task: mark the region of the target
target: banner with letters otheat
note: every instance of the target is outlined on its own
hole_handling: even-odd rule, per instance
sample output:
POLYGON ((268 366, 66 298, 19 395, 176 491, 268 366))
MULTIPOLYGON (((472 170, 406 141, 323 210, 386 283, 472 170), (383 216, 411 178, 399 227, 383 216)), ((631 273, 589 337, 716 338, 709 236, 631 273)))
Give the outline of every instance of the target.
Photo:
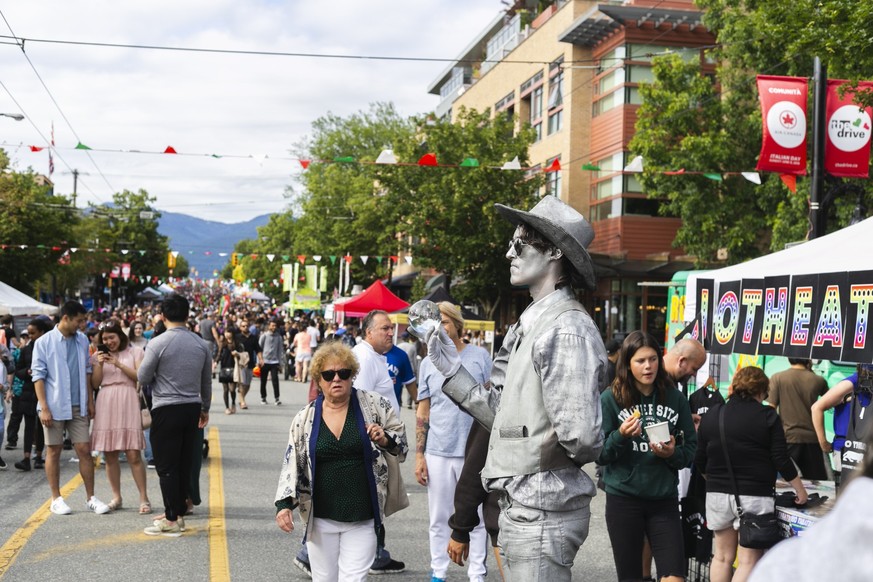
POLYGON ((695 329, 714 354, 734 353, 771 355, 865 363, 873 362, 873 334, 870 330, 870 320, 873 309, 873 271, 802 275, 790 275, 716 282, 711 279, 699 279, 697 295, 698 314, 695 329))
MULTIPOLYGON (((862 109, 854 103, 855 92, 846 90, 841 97, 838 89, 848 81, 828 79, 826 106, 827 128, 825 146, 825 170, 831 175, 837 177, 850 177, 867 178, 869 174, 870 143, 871 135, 871 107, 862 109)), ((858 83, 858 89, 865 90, 873 89, 873 83, 865 80, 858 83)))
POLYGON ((763 133, 762 146, 756 170, 801 175, 806 175, 807 153, 806 139, 807 135, 807 103, 808 87, 806 78, 799 77, 761 76, 756 77, 763 120, 763 133))

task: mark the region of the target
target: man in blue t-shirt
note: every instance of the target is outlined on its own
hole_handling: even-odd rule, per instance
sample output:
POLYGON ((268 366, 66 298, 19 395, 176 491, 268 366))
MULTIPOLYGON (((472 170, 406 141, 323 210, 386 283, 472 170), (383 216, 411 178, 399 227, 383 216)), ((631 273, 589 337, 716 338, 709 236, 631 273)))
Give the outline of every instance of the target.
POLYGON ((393 344, 391 349, 383 355, 386 355, 389 374, 394 384, 394 390, 399 404, 403 402, 402 396, 403 387, 406 387, 409 392, 411 398, 415 400, 417 391, 416 377, 408 356, 404 350, 393 344))

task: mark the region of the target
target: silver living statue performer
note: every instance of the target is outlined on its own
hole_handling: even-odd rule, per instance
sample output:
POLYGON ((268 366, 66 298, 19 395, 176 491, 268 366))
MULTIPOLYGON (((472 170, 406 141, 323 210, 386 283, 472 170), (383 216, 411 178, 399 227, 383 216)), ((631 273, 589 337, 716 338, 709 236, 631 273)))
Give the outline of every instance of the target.
POLYGON ((594 483, 580 467, 597 459, 602 446, 600 392, 607 369, 606 351, 595 323, 574 296, 572 287, 596 288, 592 261, 586 249, 594 237, 593 229, 581 214, 555 197, 546 196, 529 213, 498 204, 496 209, 517 227, 505 256, 510 260, 510 279, 513 285, 528 286, 533 301, 509 330, 493 365, 490 387, 478 384, 462 366, 454 346, 440 326, 427 337, 430 359, 447 379, 442 391, 492 432, 482 478, 486 490, 500 492, 499 541, 513 582, 570 580, 574 558, 589 532, 590 500, 597 493, 594 483))

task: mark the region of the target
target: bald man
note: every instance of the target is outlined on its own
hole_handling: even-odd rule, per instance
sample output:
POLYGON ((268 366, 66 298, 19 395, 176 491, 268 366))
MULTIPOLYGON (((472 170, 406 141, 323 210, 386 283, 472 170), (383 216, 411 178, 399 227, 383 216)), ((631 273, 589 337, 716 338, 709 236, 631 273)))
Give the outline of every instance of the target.
POLYGON ((674 383, 685 385, 690 378, 696 374, 706 361, 706 352, 702 344, 696 340, 689 338, 685 338, 676 343, 663 357, 664 368, 674 383))

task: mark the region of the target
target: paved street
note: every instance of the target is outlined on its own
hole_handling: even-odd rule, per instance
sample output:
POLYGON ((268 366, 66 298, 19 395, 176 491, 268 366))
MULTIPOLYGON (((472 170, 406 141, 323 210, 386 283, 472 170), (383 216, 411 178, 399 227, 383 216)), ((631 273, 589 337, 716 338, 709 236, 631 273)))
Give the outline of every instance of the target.
MULTIPOLYGON (((0 452, 10 468, 0 474, 0 577, 2 581, 100 580, 129 582, 133 580, 250 581, 295 580, 307 579, 292 565, 303 531, 285 535, 274 524, 273 498, 291 417, 306 403, 306 387, 300 383, 281 382, 283 406, 262 405, 255 389, 248 410, 225 416, 220 387, 216 382, 209 430, 210 457, 204 464, 200 483, 203 502, 186 522, 189 530, 179 538, 149 537, 141 532, 150 520, 137 514, 137 494, 127 465, 122 464, 122 489, 126 507, 109 515, 97 516, 85 511, 85 496, 71 450, 62 454, 61 485, 74 514, 61 517, 48 513, 49 492, 43 471, 19 472, 11 464, 20 458, 20 450, 0 452)), ((387 520, 387 544, 394 557, 407 563, 406 573, 386 577, 396 581, 429 580, 426 490, 414 481, 412 457, 402 465, 411 506, 387 520)), ((602 582, 615 579, 614 569, 603 517, 604 496, 599 494, 592 507, 591 535, 578 556, 573 579, 602 582)), ((163 509, 155 471, 149 469, 149 495, 158 513, 163 509)), ((96 495, 107 503, 111 495, 102 467, 96 475, 96 495)), ((448 579, 466 580, 465 570, 453 565, 448 579)), ((403 408, 401 416, 411 430, 414 425, 413 411, 403 408)), ((489 580, 499 580, 493 556, 489 557, 489 580)))

